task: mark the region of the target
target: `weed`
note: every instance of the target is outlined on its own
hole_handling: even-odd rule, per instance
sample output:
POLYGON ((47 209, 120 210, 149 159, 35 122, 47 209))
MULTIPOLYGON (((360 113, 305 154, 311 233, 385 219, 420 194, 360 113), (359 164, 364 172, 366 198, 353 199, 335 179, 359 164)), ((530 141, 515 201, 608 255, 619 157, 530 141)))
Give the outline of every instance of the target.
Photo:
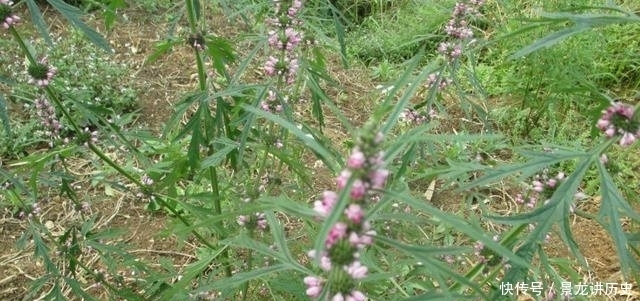
MULTIPOLYGON (((460 300, 497 300, 530 297, 548 301, 560 296, 632 294, 639 274, 637 192, 634 148, 640 133, 637 106, 610 94, 610 89, 633 89, 635 59, 617 49, 624 32, 640 24, 640 17, 619 7, 585 7, 592 2, 525 1, 484 3, 480 0, 441 3, 396 1, 276 1, 265 4, 220 2, 220 9, 231 19, 239 16, 248 24, 267 21, 242 39, 226 38, 208 24, 216 10, 203 9, 210 1, 140 2, 146 11, 160 11, 183 28, 159 43, 146 62, 163 61, 172 49, 189 57, 193 64, 179 67, 192 75, 187 91, 171 100, 173 111, 160 134, 133 128, 138 92, 121 84, 131 79, 129 66, 111 64, 108 54, 90 47, 83 37, 107 52, 110 44, 80 20, 82 11, 49 1, 75 28, 63 37, 51 39, 32 1, 25 2, 43 39, 31 41, 20 11, 7 0, 0 0, 0 30, 13 41, 0 44, 8 55, 3 57, 1 116, 3 124, 0 169, 0 205, 21 230, 17 244, 21 251, 31 249, 37 262, 30 288, 19 295, 21 299, 232 300, 366 300, 460 300), (378 100, 334 104, 330 90, 338 82, 328 70, 339 60, 348 63, 347 49, 362 63, 375 65, 371 75, 388 83, 378 100), (612 245, 607 257, 616 257, 624 281, 608 291, 597 278, 587 292, 583 271, 594 272, 592 247, 580 242, 588 232, 572 224, 577 221, 598 225, 612 245), (563 12, 546 15, 529 27, 509 14, 533 18, 536 7, 563 12), (341 55, 328 53, 322 42, 337 37, 341 55), (590 41, 605 41, 602 32, 611 32, 610 47, 591 46, 590 41), (144 219, 134 233, 128 222, 135 214, 144 219), (334 33, 329 32, 321 18, 333 19, 334 33), (336 139, 336 131, 349 132, 351 139, 336 139), (114 220, 124 220, 122 229, 113 228, 114 220), (366 109, 369 116, 350 116, 366 109), (123 202, 132 210, 122 215, 123 202), (161 250, 151 248, 158 238, 161 250), (355 117, 368 120, 354 125, 355 117)), ((105 18, 122 8, 116 0, 105 7, 105 18)))

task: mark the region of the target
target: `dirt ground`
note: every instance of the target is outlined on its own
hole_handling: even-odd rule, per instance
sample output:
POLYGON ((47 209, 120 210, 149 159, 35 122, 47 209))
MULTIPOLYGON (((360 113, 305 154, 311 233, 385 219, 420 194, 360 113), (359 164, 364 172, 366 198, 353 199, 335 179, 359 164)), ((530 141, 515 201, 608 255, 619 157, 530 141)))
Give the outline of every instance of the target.
MULTIPOLYGON (((133 73, 130 80, 140 92, 139 103, 141 110, 139 125, 158 131, 173 112, 172 107, 183 93, 194 88, 197 80, 189 47, 178 47, 166 56, 150 64, 143 63, 154 50, 154 43, 163 39, 163 34, 167 24, 143 11, 130 9, 122 13, 128 18, 120 18, 116 27, 107 36, 116 52, 112 59, 130 65, 133 73)), ((130 244, 132 253, 138 254, 146 262, 153 263, 162 258, 170 261, 178 269, 194 259, 194 249, 188 244, 176 252, 176 238, 164 233, 171 219, 163 215, 150 215, 144 208, 144 203, 137 200, 135 196, 115 192, 107 197, 104 190, 91 188, 89 177, 74 184, 93 195, 91 209, 98 217, 96 224, 100 228, 120 228, 128 231, 117 240, 130 244)), ((44 272, 42 263, 33 260, 33 248, 18 250, 16 242, 28 225, 28 221, 17 219, 5 212, 0 218, 0 300, 21 300, 29 289, 30 283, 44 272)), ((584 271, 585 280, 622 282, 620 269, 614 247, 608 234, 593 221, 577 217, 572 223, 575 237, 590 265, 592 271, 584 271)), ((375 86, 379 84, 370 80, 369 71, 358 67, 343 71, 337 63, 332 65, 332 75, 343 85, 343 89, 330 91, 332 97, 339 99, 338 104, 353 121, 360 123, 366 120, 369 108, 364 101, 349 101, 356 99, 363 100, 375 98, 375 86)), ((54 197, 43 206, 42 223, 51 225, 54 230, 74 221, 78 214, 64 198, 54 197)), ((218 35, 229 36, 240 30, 222 17, 215 17, 210 25, 218 35)), ((568 250, 559 244, 550 243, 547 248, 550 255, 560 257, 568 256, 568 250)), ((53 31, 64 29, 58 16, 50 10, 45 13, 53 31)), ((349 135, 338 127, 329 126, 327 134, 337 139, 345 139, 349 135)), ((448 192, 439 191, 443 187, 437 186, 433 199, 434 204, 444 203, 448 192)), ((640 288, 635 284, 633 294, 629 296, 617 296, 614 300, 640 300, 640 288)), ((599 199, 593 199, 586 203, 594 213, 597 209, 599 199)), ((84 172, 83 162, 78 162, 78 173, 84 172)), ((456 211, 455 204, 446 206, 448 210, 456 211)), ((332 183, 322 183, 318 186, 328 186, 332 183)), ((99 22, 93 22, 96 27, 101 28, 99 22)), ((452 117, 462 119, 453 112, 452 117)))

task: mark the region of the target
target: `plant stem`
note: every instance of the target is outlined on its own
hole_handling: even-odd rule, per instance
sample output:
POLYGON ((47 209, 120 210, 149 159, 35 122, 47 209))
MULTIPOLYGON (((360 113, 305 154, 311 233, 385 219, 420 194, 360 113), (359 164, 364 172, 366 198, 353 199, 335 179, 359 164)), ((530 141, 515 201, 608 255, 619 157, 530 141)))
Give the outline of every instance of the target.
POLYGON ((199 87, 200 91, 205 91, 206 89, 206 73, 204 69, 204 65, 198 49, 197 50, 194 46, 194 50, 198 72, 199 82, 199 87))
MULTIPOLYGON (((213 167, 209 167, 209 178, 211 185, 212 189, 213 199, 214 211, 216 215, 221 215, 222 213, 221 199, 220 195, 218 177, 216 169, 212 166, 213 167)), ((224 260, 225 270, 225 275, 230 278, 232 275, 231 267, 229 261, 229 255, 228 250, 226 247, 222 252, 221 256, 224 260)), ((223 231, 218 234, 219 240, 223 240, 227 235, 223 231)), ((216 227, 219 229, 223 229, 224 225, 221 221, 216 222, 216 227)), ((208 143, 213 144, 213 143, 210 139, 210 134, 208 130, 206 132, 206 138, 208 143)), ((213 145, 209 149, 209 155, 213 155, 213 145)), ((211 245, 210 248, 215 249, 211 245)))
POLYGON ((28 59, 31 64, 36 65, 37 63, 35 59, 24 42, 23 40, 13 26, 12 26, 8 28, 10 29, 9 30, 16 40, 20 46, 23 51, 26 55, 28 59))
POLYGON ((196 24, 197 24, 196 20, 194 7, 193 2, 193 0, 186 0, 187 11, 187 15, 189 20, 189 25, 192 33, 195 33, 196 31, 196 24))
POLYGON ((135 184, 139 187, 142 188, 145 186, 141 181, 134 177, 126 171, 119 166, 104 154, 101 150, 96 147, 93 143, 89 142, 88 145, 91 150, 106 163, 135 184))
MULTIPOLYGON (((213 201, 214 212, 217 216, 222 214, 222 209, 218 175, 216 168, 212 166, 208 168, 208 177, 210 182, 213 201)), ((197 47, 193 47, 198 74, 198 89, 202 92, 206 92, 206 80, 207 76, 205 70, 203 60, 200 51, 197 47)), ((208 148, 208 155, 214 155, 214 144, 213 137, 215 137, 214 128, 211 122, 211 112, 206 108, 205 133, 205 144, 208 148)), ((185 0, 186 5, 189 27, 193 35, 197 35, 197 17, 193 0, 185 0)), ((223 259, 224 270, 227 277, 232 277, 232 271, 230 266, 228 249, 224 248, 221 255, 223 259)), ((222 221, 215 222, 215 226, 222 231, 218 233, 218 240, 224 240, 226 236, 224 232, 224 225, 222 221)), ((206 246, 212 249, 217 249, 207 242, 206 246)), ((177 215, 182 219, 181 215, 177 215)))
MULTIPOLYGON (((247 281, 243 284, 242 293, 242 301, 246 300, 248 294, 249 288, 249 282, 251 281, 247 281)), ((253 251, 249 249, 249 252, 247 260, 247 266, 248 270, 251 270, 252 266, 253 255, 253 251)), ((249 238, 253 240, 254 229, 253 229, 249 231, 249 238)))

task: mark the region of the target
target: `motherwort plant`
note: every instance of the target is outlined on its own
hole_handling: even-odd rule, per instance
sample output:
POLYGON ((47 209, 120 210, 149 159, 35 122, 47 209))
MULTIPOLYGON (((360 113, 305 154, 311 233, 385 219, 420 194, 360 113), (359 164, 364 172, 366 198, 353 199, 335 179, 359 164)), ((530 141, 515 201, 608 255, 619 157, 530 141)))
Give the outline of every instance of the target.
POLYGON ((261 102, 261 106, 265 111, 274 112, 282 112, 282 103, 288 100, 284 97, 278 97, 278 93, 287 86, 294 84, 299 66, 297 47, 303 40, 303 35, 300 30, 302 22, 298 16, 302 7, 302 1, 298 0, 286 1, 274 0, 275 11, 275 15, 267 21, 271 28, 268 34, 268 42, 270 49, 270 54, 264 65, 264 71, 267 76, 275 78, 276 82, 276 89, 271 88, 268 92, 268 97, 261 102))
POLYGON ((379 147, 383 139, 383 134, 370 131, 360 136, 347 161, 346 167, 336 179, 337 191, 324 191, 322 198, 314 203, 314 209, 321 218, 327 218, 336 214, 340 216, 332 226, 324 241, 323 250, 311 250, 308 255, 315 259, 322 271, 322 276, 308 276, 304 278, 304 282, 307 286, 307 295, 318 300, 325 295, 327 300, 366 300, 365 294, 358 289, 358 282, 367 276, 368 270, 359 260, 361 250, 372 244, 375 233, 367 219, 366 212, 368 206, 377 199, 376 192, 383 188, 389 174, 388 170, 384 168, 384 153, 379 147))
POLYGON ((402 119, 409 123, 418 125, 428 122, 437 116, 437 112, 432 107, 434 98, 450 86, 454 84, 459 67, 466 49, 476 42, 472 25, 472 21, 482 16, 481 9, 484 4, 483 0, 469 0, 456 3, 452 11, 450 18, 444 26, 444 41, 438 44, 436 52, 441 57, 443 62, 439 70, 428 75, 425 85, 428 94, 427 101, 417 105, 413 108, 408 108, 402 116, 402 119))

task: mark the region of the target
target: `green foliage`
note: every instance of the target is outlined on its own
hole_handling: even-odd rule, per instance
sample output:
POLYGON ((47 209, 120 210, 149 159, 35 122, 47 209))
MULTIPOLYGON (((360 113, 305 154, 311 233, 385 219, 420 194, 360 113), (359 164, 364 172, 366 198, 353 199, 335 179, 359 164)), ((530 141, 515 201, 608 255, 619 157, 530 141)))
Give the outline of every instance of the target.
MULTIPOLYGON (((53 43, 54 47, 48 56, 49 61, 57 66, 58 71, 54 83, 64 86, 65 96, 63 103, 70 111, 71 115, 83 127, 95 127, 99 123, 103 125, 109 120, 118 126, 125 126, 132 121, 130 114, 135 112, 138 108, 136 90, 122 80, 131 76, 131 70, 124 64, 117 64, 112 61, 110 56, 103 53, 96 53, 92 45, 85 41, 77 31, 64 38, 53 43), (96 112, 100 112, 101 118, 91 118, 92 114, 86 113, 88 108, 96 112)), ((44 136, 41 125, 32 117, 37 115, 33 102, 36 97, 36 89, 22 80, 11 85, 11 94, 2 104, 6 105, 0 113, 6 114, 7 119, 3 119, 4 129, 0 136, 3 141, 0 153, 8 157, 19 157, 26 153, 30 152, 48 142, 48 138, 44 136)), ((22 64, 18 61, 7 62, 7 66, 16 69, 21 68, 22 64)), ((68 136, 72 135, 72 129, 68 126, 63 129, 63 133, 68 136)))
POLYGON ((50 60, 55 61, 60 75, 59 83, 64 86, 66 91, 75 98, 75 101, 79 101, 87 105, 94 106, 107 110, 112 118, 116 116, 133 112, 138 109, 136 90, 123 80, 133 75, 126 63, 116 63, 107 55, 97 55, 91 45, 84 41, 78 32, 74 32, 65 39, 56 44, 54 49, 50 54, 50 60))
MULTIPOLYGON (((47 0, 48 5, 49 4, 65 18, 72 26, 82 32, 88 40, 89 40, 96 46, 109 53, 113 51, 107 41, 96 31, 84 23, 80 18, 83 12, 78 8, 61 0, 47 0)), ((45 26, 41 11, 33 0, 25 0, 29 9, 33 21, 41 35, 49 44, 53 44, 47 29, 45 26)))
MULTIPOLYGON (((590 269, 573 233, 571 221, 577 215, 600 224, 612 238, 622 272, 628 281, 640 280, 637 231, 640 219, 630 198, 637 196, 636 153, 616 146, 617 139, 605 139, 593 126, 617 90, 626 95, 636 88, 637 43, 623 43, 626 33, 639 25, 637 16, 614 7, 587 7, 591 2, 534 1, 492 2, 481 11, 486 16, 472 21, 475 32, 485 31, 456 58, 437 56, 435 49, 446 37, 443 27, 451 15, 452 1, 309 1, 308 29, 337 40, 333 57, 323 48, 299 51, 299 75, 294 82, 263 75, 264 55, 285 56, 291 53, 270 50, 262 28, 238 38, 219 37, 216 32, 200 37, 212 17, 207 1, 139 2, 146 11, 161 11, 189 31, 187 35, 166 38, 147 59, 147 63, 163 60, 168 52, 185 46, 193 59, 194 88, 174 100, 173 113, 159 135, 130 128, 136 106, 136 91, 124 85, 130 74, 129 65, 116 65, 81 39, 82 34, 106 50, 103 39, 79 20, 81 11, 58 0, 48 0, 77 30, 62 39, 49 39, 48 59, 59 71, 52 85, 42 89, 24 85, 18 73, 25 66, 9 57, 23 57, 33 62, 43 45, 26 43, 17 30, 11 33, 18 43, 0 43, 0 47, 21 49, 0 59, 13 72, 0 78, 9 96, 0 97, 0 153, 0 205, 19 218, 25 230, 18 247, 30 247, 46 272, 34 280, 26 299, 55 299, 194 300, 217 298, 236 300, 297 300, 307 298, 303 276, 328 275, 317 266, 323 259, 304 256, 311 249, 320 255, 354 197, 355 177, 350 176, 324 220, 311 206, 349 163, 345 149, 383 135, 381 160, 391 174, 384 189, 371 190, 371 201, 360 202, 375 234, 375 244, 360 249, 341 237, 368 269, 365 279, 351 279, 371 300, 499 300, 501 283, 582 281, 580 271, 590 269), (189 246, 188 262, 178 267, 167 257, 148 263, 125 239, 126 230, 99 226, 102 216, 84 208, 94 196, 74 184, 82 177, 110 198, 121 192, 133 208, 145 207, 147 217, 167 219, 166 235, 176 239, 175 250, 189 246), (381 97, 367 102, 368 121, 356 121, 335 102, 330 89, 339 85, 326 70, 338 60, 348 66, 347 52, 363 62, 375 65, 374 78, 393 83, 381 97), (65 126, 66 143, 51 143, 40 130, 32 99, 45 94, 65 126), (566 172, 530 209, 500 210, 535 178, 555 172, 566 172), (50 212, 41 218, 37 209, 44 198, 55 196, 67 216, 58 229, 47 223, 50 212), (576 205, 576 193, 583 191, 602 197, 596 213, 582 212, 576 205), (558 234, 560 247, 569 249, 571 258, 553 258, 544 246, 548 234, 558 234), (419 127, 403 119, 409 107, 437 112, 419 127), (71 168, 73 159, 84 158, 88 171, 81 176, 71 168), (451 79, 450 87, 424 86, 437 73, 436 80, 451 79), (353 135, 343 142, 330 133, 338 128, 353 135), (265 101, 278 101, 283 110, 264 110, 265 101), (102 140, 92 141, 86 127, 100 131, 102 140), (537 5, 556 14, 535 15, 537 5), (121 269, 133 271, 136 276, 122 277, 121 269), (532 24, 523 26, 519 17, 528 17, 532 24), (202 38, 203 49, 192 46, 202 38)), ((221 10, 250 24, 272 16, 273 8, 249 0, 238 3, 221 0, 221 10)), ((34 1, 25 1, 38 31, 46 34, 46 26, 34 1)), ((107 26, 113 24, 115 9, 124 7, 121 1, 105 3, 107 26)), ((320 300, 336 285, 325 280, 320 300)))
POLYGON ((360 24, 368 17, 372 16, 383 15, 386 11, 391 10, 404 5, 410 1, 402 0, 330 0, 331 4, 337 9, 348 23, 360 24))
MULTIPOLYGON (((620 7, 588 7, 597 4, 590 1, 583 1, 565 7, 560 3, 544 2, 546 11, 568 10, 561 13, 544 13, 540 16, 531 17, 527 10, 519 10, 521 17, 529 18, 530 24, 523 27, 510 15, 496 15, 495 18, 508 18, 499 26, 495 26, 497 39, 484 47, 477 70, 479 79, 486 84, 487 93, 495 99, 500 99, 503 106, 494 110, 493 115, 499 118, 498 125, 509 125, 507 130, 527 141, 553 140, 558 141, 586 132, 581 128, 565 122, 564 112, 574 112, 579 115, 588 116, 593 123, 599 118, 600 110, 610 102, 610 98, 624 98, 633 96, 637 74, 635 56, 625 53, 629 48, 628 37, 639 24, 633 22, 635 17, 626 15, 620 7)), ((515 4, 506 4, 506 10, 515 9, 515 4)))
POLYGON ((382 14, 374 14, 367 17, 356 27, 351 29, 347 36, 349 52, 352 56, 368 64, 376 64, 384 62, 401 63, 416 55, 423 46, 428 53, 433 53, 443 38, 443 27, 450 15, 449 6, 439 1, 412 2, 395 6, 386 13, 382 14))

